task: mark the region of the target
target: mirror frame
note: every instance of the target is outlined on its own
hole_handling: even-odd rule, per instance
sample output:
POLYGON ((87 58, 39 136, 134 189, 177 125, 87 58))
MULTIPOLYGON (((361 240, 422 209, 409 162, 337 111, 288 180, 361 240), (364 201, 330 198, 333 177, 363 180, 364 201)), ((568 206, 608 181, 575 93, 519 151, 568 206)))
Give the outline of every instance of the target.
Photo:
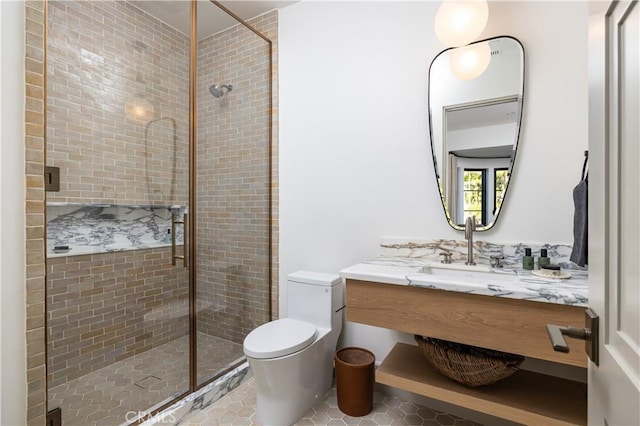
MULTIPOLYGON (((524 106, 525 92, 525 79, 526 71, 525 52, 523 44, 516 37, 505 35, 500 35, 469 43, 471 45, 498 39, 506 38, 515 41, 521 49, 522 55, 521 93, 519 101, 519 110, 517 113, 517 122, 515 136, 513 146, 513 153, 509 170, 509 177, 500 208, 496 212, 492 221, 486 225, 476 227, 475 231, 486 231, 492 228, 496 223, 504 206, 505 201, 511 185, 511 179, 515 164, 518 145, 519 145, 524 106)), ((436 152, 434 148, 435 141, 434 139, 432 106, 431 99, 432 69, 435 62, 439 57, 455 48, 448 48, 439 52, 434 58, 429 66, 428 79, 427 99, 428 109, 429 133, 434 171, 434 175, 445 217, 448 223, 453 229, 461 231, 465 230, 464 226, 456 224, 448 210, 440 176, 438 170, 438 162, 436 158, 436 152)), ((443 123, 447 119, 443 117, 443 123)))

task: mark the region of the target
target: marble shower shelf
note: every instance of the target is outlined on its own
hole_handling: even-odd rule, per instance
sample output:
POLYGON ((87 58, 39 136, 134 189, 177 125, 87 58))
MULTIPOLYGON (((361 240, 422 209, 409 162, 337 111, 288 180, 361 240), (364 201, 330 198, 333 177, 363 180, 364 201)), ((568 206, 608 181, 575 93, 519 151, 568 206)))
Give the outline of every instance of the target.
MULTIPOLYGON (((171 246, 171 222, 172 212, 182 215, 187 207, 177 205, 169 206, 154 206, 111 204, 56 203, 47 203, 47 257, 71 256, 171 246), (68 250, 56 250, 56 247, 67 247, 68 250)), ((181 245, 183 240, 183 226, 176 226, 176 244, 181 245)))
POLYGON ((69 206, 74 207, 88 207, 105 208, 112 207, 131 208, 135 209, 139 208, 146 209, 185 209, 186 206, 177 204, 167 205, 153 204, 155 205, 135 204, 104 203, 85 203, 63 202, 47 202, 46 204, 47 208, 52 207, 65 207, 69 206))
POLYGON ((72 256, 78 256, 96 254, 137 250, 151 249, 154 248, 170 247, 170 244, 156 244, 158 245, 139 246, 124 248, 120 248, 106 249, 100 246, 95 247, 89 246, 78 246, 71 248, 67 251, 57 251, 48 247, 47 254, 47 258, 67 257, 72 256))

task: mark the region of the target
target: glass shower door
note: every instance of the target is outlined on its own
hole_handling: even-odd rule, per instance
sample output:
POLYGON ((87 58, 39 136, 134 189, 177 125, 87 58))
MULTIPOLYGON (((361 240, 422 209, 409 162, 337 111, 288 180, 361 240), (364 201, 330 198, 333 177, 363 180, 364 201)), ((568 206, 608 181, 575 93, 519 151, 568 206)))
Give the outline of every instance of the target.
POLYGON ((189 277, 185 248, 184 216, 189 207, 189 126, 190 2, 160 2, 165 11, 185 18, 181 28, 171 27, 153 15, 154 9, 142 10, 158 2, 71 1, 48 0, 47 65, 47 165, 60 169, 60 191, 47 193, 47 364, 49 409, 61 407, 64 425, 113 424, 130 423, 190 390, 189 277))
MULTIPOLYGON (((198 2, 197 76, 196 207, 196 307, 197 385, 201 384, 225 371, 243 358, 242 344, 245 336, 253 329, 270 320, 270 187, 271 43, 260 34, 236 20, 212 2, 198 2), (215 29, 209 24, 214 21, 221 23, 215 29)), ((270 22, 265 16, 249 21, 249 25, 264 26, 270 22)))
MULTIPOLYGON (((47 231, 47 361, 48 409, 62 408, 63 425, 107 425, 129 423, 150 417, 152 412, 213 379, 243 361, 242 342, 248 332, 271 319, 271 178, 271 41, 210 1, 47 1, 46 165, 60 172, 59 190, 47 193, 46 223, 47 231), (192 41, 191 7, 198 3, 198 37, 192 41), (196 66, 196 84, 191 84, 191 66, 196 66)), ((275 26, 273 20, 262 15, 249 23, 257 27, 275 26)))

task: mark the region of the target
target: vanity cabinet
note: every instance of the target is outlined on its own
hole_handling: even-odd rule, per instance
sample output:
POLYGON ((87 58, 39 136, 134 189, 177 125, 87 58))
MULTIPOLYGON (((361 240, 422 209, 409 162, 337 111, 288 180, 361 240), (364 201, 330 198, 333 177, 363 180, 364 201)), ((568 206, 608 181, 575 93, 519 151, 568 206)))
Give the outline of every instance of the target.
MULTIPOLYGON (((569 354, 554 352, 544 326, 549 323, 561 325, 579 325, 584 323, 584 307, 497 297, 352 279, 346 279, 346 319, 350 321, 502 351, 586 369, 587 361, 583 341, 567 339, 571 350, 569 354)), ((586 384, 551 376, 522 370, 502 381, 489 386, 472 388, 461 385, 436 373, 416 346, 398 343, 375 372, 377 382, 519 423, 552 425, 587 424, 586 384)))

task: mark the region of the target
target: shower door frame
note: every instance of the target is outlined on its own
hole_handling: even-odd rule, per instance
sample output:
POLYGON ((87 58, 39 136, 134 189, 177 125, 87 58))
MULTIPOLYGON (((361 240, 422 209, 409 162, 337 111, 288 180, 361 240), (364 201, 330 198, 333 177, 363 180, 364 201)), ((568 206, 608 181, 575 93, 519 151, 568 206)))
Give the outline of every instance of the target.
MULTIPOLYGON (((197 0, 190 0, 189 106, 189 142, 188 205, 190 213, 188 217, 188 237, 189 320, 189 390, 151 411, 140 411, 146 414, 130 424, 138 424, 154 416, 189 395, 205 387, 237 367, 247 361, 242 360, 230 366, 216 375, 198 385, 197 378, 197 344, 196 265, 197 252, 196 248, 197 222, 196 176, 197 158, 196 152, 197 144, 197 14, 197 0)), ((216 0, 208 0, 214 5, 266 42, 268 46, 268 104, 267 108, 268 120, 268 245, 267 251, 268 261, 268 313, 269 321, 273 318, 273 164, 273 42, 226 7, 216 0)), ((48 12, 49 0, 43 0, 43 27, 44 31, 43 42, 43 125, 44 133, 43 162, 46 166, 47 93, 48 12)), ((44 395, 45 414, 49 412, 48 377, 48 354, 47 291, 46 254, 44 260, 44 343, 45 377, 44 395)), ((44 232, 44 253, 47 254, 46 223, 46 211, 45 209, 44 232)), ((46 191, 43 198, 46 206, 46 191)))
MULTIPOLYGON (((197 374, 197 315, 196 296, 197 282, 196 277, 197 241, 195 237, 197 233, 197 152, 197 59, 197 0, 190 0, 191 7, 190 62, 190 99, 189 164, 189 224, 189 240, 188 244, 189 254, 189 293, 190 377, 190 391, 179 397, 158 410, 159 411, 174 403, 185 396, 201 389, 223 375, 236 368, 245 361, 231 365, 222 372, 198 385, 197 374)), ((216 0, 208 0, 267 43, 269 63, 268 70, 269 91, 268 102, 268 165, 269 175, 267 184, 269 189, 268 204, 268 275, 267 279, 268 291, 268 314, 269 320, 273 319, 272 286, 272 252, 273 196, 272 192, 273 170, 272 128, 273 122, 273 62, 272 41, 216 0)))

